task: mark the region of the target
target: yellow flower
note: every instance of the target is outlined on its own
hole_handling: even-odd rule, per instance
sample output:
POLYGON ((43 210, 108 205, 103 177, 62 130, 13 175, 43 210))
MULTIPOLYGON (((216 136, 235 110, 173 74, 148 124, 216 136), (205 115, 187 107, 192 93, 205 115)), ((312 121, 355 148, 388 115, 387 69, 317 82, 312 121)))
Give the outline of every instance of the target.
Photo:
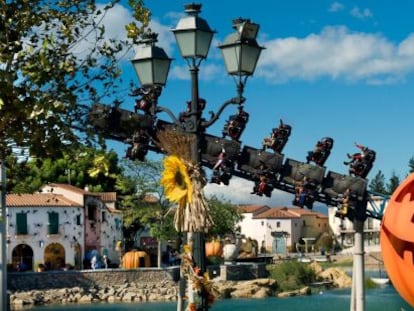
POLYGON ((192 250, 190 245, 186 244, 183 246, 183 250, 185 254, 191 255, 192 250))
POLYGON ((107 176, 109 175, 109 171, 110 165, 109 160, 103 155, 101 156, 96 156, 93 161, 93 167, 88 170, 88 173, 90 177, 95 178, 101 173, 107 176))
POLYGON ((180 207, 184 207, 186 203, 190 203, 192 198, 192 187, 191 180, 188 174, 186 164, 178 157, 174 155, 164 158, 164 168, 163 175, 160 182, 165 190, 165 194, 168 199, 173 202, 179 203, 180 207))

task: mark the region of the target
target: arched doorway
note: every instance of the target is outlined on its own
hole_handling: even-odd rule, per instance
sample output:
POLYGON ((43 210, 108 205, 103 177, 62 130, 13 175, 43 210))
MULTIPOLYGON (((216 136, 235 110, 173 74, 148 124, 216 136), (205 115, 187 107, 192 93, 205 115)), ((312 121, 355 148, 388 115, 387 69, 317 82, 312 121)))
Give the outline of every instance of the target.
POLYGON ((48 270, 59 270, 64 268, 65 266, 65 252, 64 248, 61 244, 57 243, 51 243, 45 248, 44 259, 45 265, 48 270))
POLYGON ((33 269, 33 251, 31 247, 29 245, 25 244, 19 244, 13 249, 12 254, 12 258, 13 268, 17 271, 32 271, 33 269))

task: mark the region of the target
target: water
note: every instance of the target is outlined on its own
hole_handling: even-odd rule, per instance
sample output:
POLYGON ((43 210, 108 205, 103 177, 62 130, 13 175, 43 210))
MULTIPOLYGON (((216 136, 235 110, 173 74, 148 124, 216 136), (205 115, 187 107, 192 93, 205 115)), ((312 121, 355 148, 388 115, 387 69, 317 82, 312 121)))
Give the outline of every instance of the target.
MULTIPOLYGON (((350 308, 350 295, 351 291, 349 290, 331 290, 309 296, 305 296, 285 298, 249 299, 232 299, 216 301, 210 309, 212 311, 253 311, 266 310, 313 311, 348 311, 350 308)), ((57 306, 49 306, 35 307, 24 310, 29 311, 176 311, 176 302, 171 303, 104 304, 69 305, 57 306)), ((414 311, 398 294, 392 286, 388 285, 377 289, 366 290, 366 311, 414 311)))

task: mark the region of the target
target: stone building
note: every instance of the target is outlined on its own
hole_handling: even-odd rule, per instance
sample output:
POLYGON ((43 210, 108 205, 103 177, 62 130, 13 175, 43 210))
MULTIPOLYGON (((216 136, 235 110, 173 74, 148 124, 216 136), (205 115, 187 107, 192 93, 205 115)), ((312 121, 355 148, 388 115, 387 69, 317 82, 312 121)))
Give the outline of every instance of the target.
POLYGON ((329 227, 328 216, 320 213, 305 209, 298 208, 278 207, 269 207, 265 205, 239 205, 238 209, 244 217, 239 225, 241 234, 257 241, 260 247, 261 253, 282 254, 286 254, 288 251, 295 252, 300 241, 310 245, 303 245, 307 250, 311 249, 316 240, 329 232, 329 227))
POLYGON ((50 184, 43 187, 41 192, 33 194, 10 194, 6 195, 7 223, 7 261, 11 270, 36 270, 43 267, 54 270, 70 267, 77 269, 88 268, 89 260, 88 256, 92 251, 100 257, 104 255, 113 263, 119 263, 119 254, 116 246, 118 241, 122 240, 122 213, 115 209, 116 193, 92 193, 87 190, 64 184, 50 184))

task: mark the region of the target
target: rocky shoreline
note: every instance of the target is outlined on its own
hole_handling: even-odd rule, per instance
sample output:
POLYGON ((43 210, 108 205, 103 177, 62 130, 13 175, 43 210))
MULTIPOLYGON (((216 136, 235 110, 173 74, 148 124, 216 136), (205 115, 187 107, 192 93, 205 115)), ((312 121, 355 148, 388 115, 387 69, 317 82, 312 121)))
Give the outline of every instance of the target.
MULTIPOLYGON (((144 284, 132 283, 127 282, 121 285, 102 288, 96 287, 86 288, 77 287, 71 288, 40 290, 35 290, 20 292, 15 292, 10 295, 10 304, 12 310, 20 309, 27 306, 44 305, 48 304, 93 303, 110 303, 121 302, 125 303, 140 302, 159 302, 176 301, 178 296, 178 283, 171 281, 167 281, 162 283, 157 282, 144 284)), ((282 297, 286 296, 310 294, 310 288, 307 287, 303 289, 283 294, 276 292, 276 281, 273 279, 254 279, 256 280, 238 281, 215 281, 215 289, 214 293, 217 299, 242 298, 262 298, 279 296, 282 297)))
MULTIPOLYGON (((10 302, 11 310, 21 309, 27 306, 54 304, 89 303, 110 303, 121 302, 125 303, 148 302, 159 302, 176 301, 178 296, 178 283, 172 280, 166 280, 154 282, 132 282, 125 280, 122 284, 118 285, 93 286, 85 287, 76 287, 52 289, 40 289, 25 291, 15 291, 10 294, 10 302)), ((266 278, 261 278, 243 281, 225 281, 218 278, 212 280, 214 283, 214 294, 217 299, 251 298, 284 297, 288 297, 298 295, 307 295, 311 293, 311 288, 307 287, 297 290, 289 292, 277 292, 277 280, 266 278)), ((331 287, 342 288, 350 287, 352 282, 349 276, 341 269, 335 268, 331 268, 324 270, 314 261, 313 268, 318 276, 318 280, 325 281, 325 283, 331 287)))
POLYGON ((10 294, 10 305, 12 310, 16 309, 20 309, 25 306, 29 306, 51 304, 89 303, 98 303, 105 302, 109 303, 120 302, 139 302, 162 301, 172 301, 177 299, 178 287, 175 281, 166 281, 161 283, 157 282, 141 284, 125 282, 123 285, 116 285, 109 287, 100 287, 96 286, 88 288, 75 287, 71 288, 53 289, 44 290, 18 291, 10 294))

